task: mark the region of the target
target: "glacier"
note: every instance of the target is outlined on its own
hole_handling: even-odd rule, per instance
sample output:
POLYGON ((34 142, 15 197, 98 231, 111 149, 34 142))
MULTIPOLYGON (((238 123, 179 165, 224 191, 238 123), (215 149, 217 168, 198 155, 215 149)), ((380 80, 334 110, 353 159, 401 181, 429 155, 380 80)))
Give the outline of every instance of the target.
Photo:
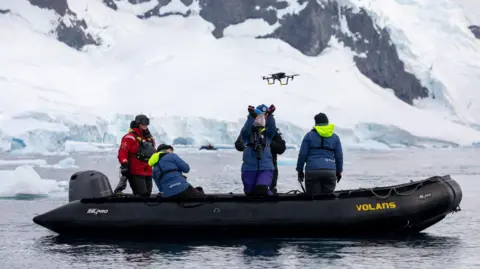
MULTIPOLYGON (((317 55, 307 56, 289 43, 276 38, 269 38, 285 20, 304 10, 312 1, 284 1, 289 7, 279 10, 270 23, 263 18, 247 18, 243 21, 223 27, 221 39, 214 36, 219 21, 208 21, 199 15, 205 7, 195 0, 188 7, 181 1, 168 1, 168 5, 155 5, 156 1, 143 1, 139 4, 122 1, 65 0, 70 11, 63 14, 51 9, 43 9, 25 0, 4 0, 0 5, 0 28, 4 37, 0 42, 0 87, 4 93, 0 102, 0 151, 11 152, 41 153, 105 149, 99 144, 117 145, 135 114, 143 113, 151 117, 150 130, 158 142, 173 143, 196 147, 207 143, 233 145, 246 117, 246 106, 263 103, 277 105, 276 120, 289 146, 298 146, 304 135, 313 125, 313 116, 319 112, 326 112, 347 147, 447 147, 470 146, 480 140, 480 43, 468 29, 473 22, 466 19, 463 8, 449 0, 432 2, 391 0, 379 1, 352 0, 318 1, 320 9, 333 1, 354 12, 366 11, 379 28, 389 34, 406 71, 411 72, 428 91, 428 96, 415 98, 411 104, 399 98, 398 90, 382 87, 355 66, 370 53, 353 48, 351 43, 369 42, 359 37, 346 13, 339 15, 341 31, 345 36, 334 35, 325 37, 326 47, 317 55), (299 73, 299 77, 288 86, 266 85, 260 76, 279 71, 299 73), (83 35, 84 47, 66 40, 68 26, 76 31, 73 36, 83 35), (13 147, 12 138, 25 141, 26 148, 20 149, 13 147)), ((273 10, 275 0, 258 6, 258 10, 273 10)))

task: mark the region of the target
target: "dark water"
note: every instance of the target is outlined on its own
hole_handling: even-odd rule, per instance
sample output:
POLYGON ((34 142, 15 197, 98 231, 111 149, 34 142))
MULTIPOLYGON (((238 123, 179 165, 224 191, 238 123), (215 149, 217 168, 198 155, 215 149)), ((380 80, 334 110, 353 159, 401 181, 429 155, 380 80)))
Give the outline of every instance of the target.
MULTIPOLYGON (((428 229, 421 235, 400 240, 396 239, 371 240, 363 239, 285 239, 228 241, 213 238, 211 242, 177 242, 74 240, 61 237, 32 223, 32 217, 66 203, 66 192, 52 193, 45 198, 27 199, 0 199, 0 268, 204 268, 476 268, 480 268, 480 197, 480 172, 480 149, 459 150, 418 150, 379 152, 347 152, 344 177, 337 188, 342 189, 387 185, 438 175, 451 174, 460 184, 463 190, 462 211, 447 216, 443 221, 428 229)), ((208 192, 221 191, 241 191, 242 187, 239 178, 240 154, 230 151, 208 152, 179 152, 193 167, 188 179, 195 185, 202 185, 208 192)), ((114 154, 83 155, 73 156, 81 169, 94 169, 102 171, 110 177, 113 185, 117 182, 116 162, 114 154)), ((294 166, 280 166, 281 178, 279 184, 281 191, 300 189, 295 179, 294 166)), ((75 169, 58 170, 34 167, 43 178, 66 180, 75 169)), ((46 159, 50 165, 65 157, 31 157, 46 159)), ((297 152, 289 152, 286 157, 295 157, 297 152)), ((292 162, 284 158, 283 163, 287 164, 292 162)), ((1 170, 13 167, 0 166, 1 170)), ((12 158, 4 155, 1 159, 12 158)))

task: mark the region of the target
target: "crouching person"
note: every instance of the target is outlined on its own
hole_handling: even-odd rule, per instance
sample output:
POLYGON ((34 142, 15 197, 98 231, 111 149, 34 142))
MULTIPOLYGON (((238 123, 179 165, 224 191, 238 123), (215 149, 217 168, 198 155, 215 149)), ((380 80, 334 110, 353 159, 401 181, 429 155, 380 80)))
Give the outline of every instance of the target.
POLYGON ((149 159, 148 164, 153 167, 152 176, 155 183, 162 195, 162 197, 181 198, 198 197, 204 197, 205 195, 200 187, 196 188, 192 187, 187 181, 185 176, 181 173, 188 173, 190 169, 189 165, 172 151, 174 151, 173 146, 162 144, 157 148, 157 153, 153 154, 151 158, 149 159))
POLYGON ((324 193, 330 193, 334 192, 336 185, 340 180, 342 176, 343 166, 343 155, 341 143, 339 136, 334 133, 334 125, 329 123, 327 116, 323 113, 319 113, 314 117, 315 125, 313 129, 306 134, 302 142, 298 158, 296 169, 298 173, 298 178, 301 183, 305 177, 306 193, 310 195, 324 193), (306 162, 305 173, 303 171, 306 162))

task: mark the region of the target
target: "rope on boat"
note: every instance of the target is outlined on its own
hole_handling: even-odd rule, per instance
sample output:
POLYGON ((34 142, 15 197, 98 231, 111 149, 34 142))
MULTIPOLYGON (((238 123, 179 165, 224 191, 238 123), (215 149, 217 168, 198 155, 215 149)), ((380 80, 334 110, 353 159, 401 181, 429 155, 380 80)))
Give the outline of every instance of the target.
MULTIPOLYGON (((406 192, 399 192, 396 187, 391 187, 387 195, 383 196, 376 193, 375 192, 373 187, 369 188, 361 188, 357 190, 351 190, 348 192, 349 196, 352 192, 360 190, 368 190, 376 197, 382 199, 386 199, 392 195, 392 193, 394 193, 399 196, 407 196, 411 195, 421 187, 424 185, 420 181, 412 191, 406 192)), ((299 190, 291 190, 286 193, 287 194, 304 194, 306 193, 299 190)))
POLYGON ((377 197, 377 198, 384 199, 388 198, 392 193, 393 192, 395 192, 396 195, 401 196, 407 196, 411 195, 420 188, 423 184, 419 183, 413 190, 407 193, 405 192, 400 192, 394 187, 391 188, 386 196, 382 196, 375 193, 374 188, 369 188, 369 189, 373 195, 377 197))
MULTIPOLYGON (((360 190, 370 190, 371 193, 377 198, 382 199, 386 199, 392 195, 392 193, 393 193, 399 196, 407 196, 411 195, 421 187, 423 186, 423 182, 421 182, 416 185, 414 189, 408 192, 401 192, 397 190, 397 187, 391 187, 387 194, 388 195, 383 196, 378 194, 374 191, 374 187, 368 188, 361 188, 357 190, 351 190, 348 192, 349 196, 352 192, 360 190)), ((145 197, 144 202, 149 206, 158 206, 160 203, 156 201, 155 202, 151 202, 147 199, 145 197)), ((307 194, 303 191, 297 190, 291 190, 285 193, 286 194, 307 194)), ((455 208, 454 212, 460 211, 461 210, 459 206, 455 208)))
POLYGON ((285 193, 288 194, 294 194, 305 193, 299 190, 291 190, 285 193))

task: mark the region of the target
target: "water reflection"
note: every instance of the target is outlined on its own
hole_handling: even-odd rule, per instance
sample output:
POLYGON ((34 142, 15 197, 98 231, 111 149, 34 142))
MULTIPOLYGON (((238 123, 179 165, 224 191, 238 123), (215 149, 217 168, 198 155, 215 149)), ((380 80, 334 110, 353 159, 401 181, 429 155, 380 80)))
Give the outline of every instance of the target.
POLYGON ((458 238, 452 237, 433 236, 420 234, 406 238, 380 239, 279 239, 224 240, 206 241, 177 240, 166 243, 147 239, 133 240, 129 241, 109 239, 83 239, 60 236, 46 236, 37 241, 37 248, 43 251, 73 256, 77 259, 84 257, 101 256, 116 254, 124 257, 125 261, 137 264, 150 262, 154 260, 183 257, 214 248, 221 251, 235 252, 248 261, 253 257, 274 258, 281 255, 285 249, 300 257, 307 257, 316 259, 335 260, 341 259, 350 252, 369 249, 373 252, 377 249, 391 248, 412 250, 416 249, 423 250, 429 249, 434 255, 451 254, 456 251, 461 243, 458 238))
POLYGON ((340 259, 344 256, 340 254, 341 249, 347 247, 349 243, 349 241, 344 242, 335 240, 336 241, 327 240, 315 241, 305 241, 298 245, 297 251, 302 254, 311 258, 331 260, 336 260, 340 259))
POLYGON ((449 249, 450 251, 456 247, 461 243, 460 239, 456 237, 442 236, 437 236, 431 235, 424 233, 420 234, 394 238, 380 239, 370 240, 366 240, 362 242, 363 246, 369 247, 382 246, 387 246, 396 248, 427 249, 449 249))
POLYGON ((63 236, 44 236, 37 243, 39 248, 43 251, 72 256, 79 260, 83 257, 116 255, 117 256, 123 256, 126 262, 131 262, 137 264, 148 263, 158 259, 156 256, 160 255, 164 257, 173 257, 181 255, 187 255, 193 248, 187 244, 181 243, 160 243, 146 239, 132 241, 128 240, 100 239, 72 238, 63 236))
POLYGON ((243 255, 248 257, 249 256, 254 257, 259 256, 270 257, 274 257, 280 255, 280 251, 283 246, 284 242, 280 240, 251 240, 253 241, 243 242, 242 243, 245 247, 243 251, 243 255))

